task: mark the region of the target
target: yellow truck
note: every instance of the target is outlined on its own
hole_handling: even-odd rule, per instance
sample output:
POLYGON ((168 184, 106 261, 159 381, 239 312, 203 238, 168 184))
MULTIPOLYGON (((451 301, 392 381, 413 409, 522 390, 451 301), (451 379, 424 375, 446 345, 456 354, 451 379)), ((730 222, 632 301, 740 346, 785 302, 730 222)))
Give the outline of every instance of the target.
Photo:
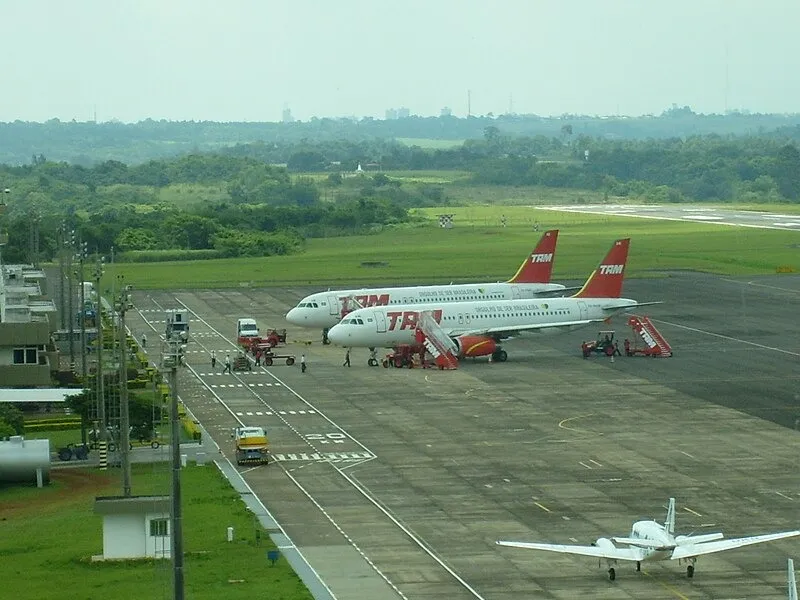
POLYGON ((269 453, 268 440, 264 428, 260 427, 239 427, 234 430, 236 460, 238 465, 249 464, 267 464, 269 453))

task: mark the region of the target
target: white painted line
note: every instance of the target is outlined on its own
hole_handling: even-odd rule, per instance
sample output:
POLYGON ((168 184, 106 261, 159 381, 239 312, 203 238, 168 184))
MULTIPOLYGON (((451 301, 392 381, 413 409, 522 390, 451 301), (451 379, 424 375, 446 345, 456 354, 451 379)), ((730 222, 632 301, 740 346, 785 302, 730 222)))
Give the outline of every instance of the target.
POLYGON ((715 333, 700 329, 682 325, 664 320, 650 319, 653 321, 665 324, 686 330, 695 332, 726 340, 748 345, 766 350, 768 350, 790 355, 800 357, 800 353, 764 345, 733 337, 715 333))
POLYGON ((592 467, 583 462, 579 461, 579 464, 586 468, 587 469, 592 470, 592 467))
POLYGON ((552 512, 552 511, 540 503, 538 502, 534 502, 535 505, 541 509, 549 513, 552 512))
POLYGON ((246 412, 246 415, 249 416, 253 416, 253 412, 246 412))
POLYGON ((775 491, 776 494, 789 500, 793 501, 794 499, 778 491, 775 491))
POLYGON ((254 413, 258 416, 263 416, 263 411, 257 411, 254 413))
POLYGON ((597 466, 601 467, 604 466, 600 463, 592 459, 590 459, 589 462, 590 462, 597 466))
POLYGON ((694 456, 686 452, 681 450, 682 451, 678 451, 686 456, 696 460, 694 456))

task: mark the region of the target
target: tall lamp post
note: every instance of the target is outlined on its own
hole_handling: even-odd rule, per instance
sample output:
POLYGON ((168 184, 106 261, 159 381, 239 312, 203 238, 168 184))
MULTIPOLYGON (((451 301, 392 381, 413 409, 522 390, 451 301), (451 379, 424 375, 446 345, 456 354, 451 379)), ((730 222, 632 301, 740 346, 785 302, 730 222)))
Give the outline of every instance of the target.
POLYGON ((127 360, 125 314, 130 302, 129 298, 130 286, 124 285, 124 276, 118 275, 120 286, 119 302, 117 308, 119 315, 119 361, 120 411, 120 439, 119 446, 121 458, 123 489, 123 495, 127 497, 131 496, 130 434, 128 393, 127 382, 127 360))
POLYGON ((103 326, 102 299, 100 288, 100 284, 103 273, 103 258, 99 257, 94 272, 96 305, 95 316, 97 331, 97 360, 96 379, 97 393, 99 430, 98 435, 99 469, 107 470, 107 420, 105 406, 103 359, 104 349, 103 326))
POLYGON ((163 356, 162 361, 163 367, 169 369, 170 375, 171 401, 170 408, 171 430, 172 470, 171 518, 172 533, 171 538, 171 551, 173 566, 173 600, 184 600, 184 586, 182 528, 181 487, 180 429, 178 407, 177 367, 181 362, 182 343, 179 336, 175 336, 172 340, 167 340, 167 351, 163 356))

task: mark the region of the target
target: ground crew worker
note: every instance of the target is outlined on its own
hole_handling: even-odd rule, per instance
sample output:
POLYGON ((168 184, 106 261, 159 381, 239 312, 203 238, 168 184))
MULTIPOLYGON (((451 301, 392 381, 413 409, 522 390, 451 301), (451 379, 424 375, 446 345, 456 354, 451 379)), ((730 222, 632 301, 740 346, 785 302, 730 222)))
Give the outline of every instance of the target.
POLYGON ((343 366, 349 367, 351 366, 350 361, 350 349, 349 346, 346 350, 345 360, 343 364, 343 366))
POLYGON ((231 368, 231 364, 230 355, 226 354, 225 360, 225 364, 223 372, 223 374, 227 372, 228 373, 232 373, 231 368))
POLYGON ((261 359, 262 353, 260 349, 256 349, 258 350, 255 350, 255 365, 257 366, 261 366, 261 359))
POLYGON ((622 355, 620 351, 618 346, 618 342, 615 341, 614 344, 614 350, 613 355, 620 356, 622 355))
POLYGON ((590 353, 589 346, 588 348, 588 343, 584 340, 581 345, 583 358, 586 359, 589 357, 590 353))
POLYGON ((300 365, 301 363, 301 372, 304 373, 306 372, 306 363, 305 354, 301 354, 300 365))
POLYGON ((141 337, 141 345, 142 349, 145 349, 147 344, 147 338, 145 333, 143 333, 141 337))
POLYGON ((632 355, 631 351, 631 347, 630 340, 626 338, 624 341, 624 347, 626 356, 630 356, 632 355))
POLYGON ((211 352, 211 364, 212 368, 215 368, 216 364, 216 352, 217 351, 213 350, 211 352))

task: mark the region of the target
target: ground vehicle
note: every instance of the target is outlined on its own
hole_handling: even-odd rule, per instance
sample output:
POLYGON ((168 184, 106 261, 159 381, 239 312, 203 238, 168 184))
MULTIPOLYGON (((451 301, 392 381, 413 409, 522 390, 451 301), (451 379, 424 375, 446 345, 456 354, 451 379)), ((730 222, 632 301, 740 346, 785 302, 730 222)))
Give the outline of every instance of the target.
POLYGON ((247 464, 268 464, 268 440, 264 428, 260 427, 237 427, 234 432, 236 460, 238 465, 247 464))
POLYGON ((251 318, 239 318, 237 321, 237 344, 248 348, 253 340, 260 337, 258 327, 255 319, 251 318))
POLYGON ((189 333, 189 318, 187 310, 179 309, 168 309, 166 312, 166 327, 165 336, 167 340, 178 339, 183 342, 187 342, 189 333))
POLYGON ((612 356, 615 351, 615 344, 614 339, 615 331, 599 331, 597 341, 586 341, 582 343, 582 353, 585 359, 593 352, 600 354, 604 354, 607 356, 612 356))
POLYGON ((252 370, 252 364, 246 355, 240 353, 233 359, 232 366, 233 371, 246 371, 252 370))

